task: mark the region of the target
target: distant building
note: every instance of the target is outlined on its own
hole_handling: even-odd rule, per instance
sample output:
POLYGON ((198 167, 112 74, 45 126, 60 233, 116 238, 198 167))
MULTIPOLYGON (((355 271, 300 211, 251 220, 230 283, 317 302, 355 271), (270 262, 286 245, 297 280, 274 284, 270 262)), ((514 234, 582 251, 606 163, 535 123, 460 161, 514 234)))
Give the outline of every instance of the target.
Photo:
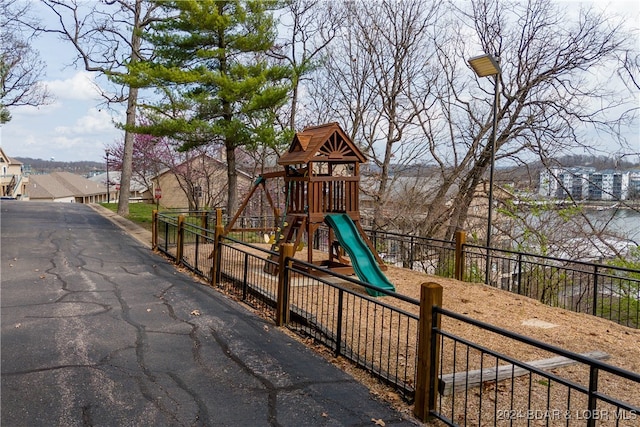
POLYGON ((553 168, 542 171, 540 175, 539 194, 549 198, 563 199, 572 198, 578 200, 583 200, 588 198, 589 192, 589 175, 595 172, 595 168, 553 168))
POLYGON ((633 171, 630 173, 628 191, 630 199, 636 199, 636 200, 640 199, 640 170, 636 171, 633 171))
POLYGON ((627 200, 629 183, 630 172, 624 172, 609 170, 594 172, 590 177, 589 194, 589 200, 627 200))
MULTIPOLYGON (((150 188, 152 184, 148 184, 142 181, 139 177, 134 175, 132 176, 130 181, 129 202, 132 203, 144 202, 149 203, 153 202, 153 195, 150 188)), ((111 202, 118 202, 121 189, 121 171, 111 171, 108 178, 109 184, 109 191, 111 194, 111 202)), ((91 175, 88 179, 95 182, 98 182, 106 186, 107 182, 107 176, 106 172, 100 172, 91 175)), ((150 181, 153 178, 149 178, 150 181)))
POLYGON ((45 201, 75 203, 101 203, 107 201, 107 191, 106 186, 102 183, 92 181, 82 176, 66 172, 52 172, 54 173, 41 175, 31 175, 28 189, 30 201, 45 201))
POLYGON ((1 192, 0 196, 7 198, 26 200, 28 199, 28 194, 29 176, 25 171, 22 163, 7 156, 3 149, 0 146, 0 176, 1 192))
POLYGON ((570 168, 553 168, 541 172, 539 182, 539 194, 546 197, 558 199, 565 199, 601 201, 625 200, 629 198, 636 198, 640 196, 640 171, 625 171, 609 170, 597 171, 591 167, 574 167, 570 168))

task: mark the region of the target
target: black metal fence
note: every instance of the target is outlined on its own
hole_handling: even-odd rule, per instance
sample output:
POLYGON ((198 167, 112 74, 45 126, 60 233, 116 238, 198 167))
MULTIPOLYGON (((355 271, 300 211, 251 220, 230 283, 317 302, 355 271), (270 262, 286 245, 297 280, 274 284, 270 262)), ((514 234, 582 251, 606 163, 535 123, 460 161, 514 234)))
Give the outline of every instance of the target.
POLYGON ((455 278, 455 242, 409 235, 364 229, 370 239, 387 264, 443 277, 455 278))
POLYGON ((227 293, 233 295, 240 300, 259 310, 268 317, 275 318, 275 313, 277 298, 278 277, 267 272, 277 263, 269 259, 273 255, 277 256, 277 254, 268 250, 248 244, 236 239, 222 236, 220 244, 220 249, 216 255, 219 267, 216 272, 217 276, 213 281, 227 293))
MULTIPOLYGON (((578 312, 588 313, 634 328, 640 328, 640 271, 601 264, 577 261, 499 249, 457 242, 365 229, 368 237, 387 264, 442 277, 454 278, 468 282, 485 283, 498 288, 539 300, 545 304, 578 312)), ((178 215, 185 215, 188 221, 212 230, 215 226, 216 216, 210 212, 170 211, 159 215, 159 226, 165 227, 166 238, 158 248, 164 252, 175 251, 178 215)), ((274 218, 240 217, 235 225, 241 230, 230 235, 244 242, 261 242, 265 233, 276 224, 274 218)), ((316 231, 312 242, 304 242, 319 250, 328 251, 328 228, 322 227, 316 231)))
POLYGON ((607 426, 640 426, 640 375, 614 367, 596 359, 593 354, 581 355, 496 327, 438 307, 434 307, 434 316, 439 316, 432 338, 439 347, 439 353, 432 353, 432 364, 437 392, 431 415, 449 425, 484 425, 607 426), (472 325, 476 330, 469 335, 492 333, 496 339, 486 339, 482 344, 476 339, 455 334, 452 324, 472 325), (537 361, 524 362, 509 355, 509 349, 524 346, 537 361))
POLYGON ((157 248, 236 298, 250 305, 268 317, 277 319, 281 312, 286 313, 285 325, 299 334, 327 347, 337 356, 350 360, 397 390, 409 401, 420 398, 418 389, 431 388, 428 415, 450 425, 511 425, 622 426, 640 425, 640 375, 600 362, 591 355, 578 355, 444 309, 437 305, 421 308, 420 301, 380 289, 368 284, 229 236, 222 236, 184 219, 158 215, 155 227, 157 248), (574 362, 569 369, 561 369, 562 364, 539 364, 560 357, 574 362), (425 381, 419 373, 420 366, 429 366, 433 371, 425 381), (386 295, 382 298, 370 297, 366 291, 367 286, 386 295), (537 362, 525 361, 513 354, 528 354, 537 362), (433 316, 430 327, 425 328, 423 321, 433 316), (475 332, 458 326, 463 324, 474 326, 475 332), (424 350, 425 341, 431 343, 429 352, 424 350))
POLYGON ((393 386, 410 400, 414 395, 419 301, 396 293, 387 291, 344 275, 334 273, 305 262, 297 261, 285 271, 285 293, 288 297, 288 304, 291 315, 288 327, 305 336, 310 337, 332 350, 336 357, 341 356, 372 373, 379 379, 393 386), (366 288, 374 289, 385 296, 376 298, 368 295, 366 288))
POLYGON ((178 216, 163 214, 158 214, 157 221, 157 249, 166 255, 172 258, 176 258, 177 243, 178 241, 177 237, 178 227, 178 216))
POLYGON ((635 328, 640 327, 640 271, 624 268, 497 249, 490 249, 488 256, 486 247, 471 245, 464 245, 464 271, 462 280, 470 282, 484 282, 499 288, 535 299, 547 305, 589 314, 611 320, 623 325, 635 328), (485 278, 488 271, 489 277, 485 278))
POLYGON ((197 274, 211 281, 211 277, 213 266, 213 251, 215 246, 214 233, 207 229, 195 224, 186 222, 183 227, 182 236, 182 264, 197 274))
MULTIPOLYGON (((409 399, 413 396, 415 380, 417 326, 419 301, 391 292, 380 289, 350 277, 338 274, 300 260, 296 260, 283 271, 284 295, 287 295, 288 317, 287 327, 303 336, 308 337, 332 350, 336 357, 341 356, 368 370, 378 378, 391 385, 409 399), (368 287, 378 290, 387 296, 383 299, 370 297, 364 289, 368 287), (403 310, 400 306, 410 307, 409 311, 403 310)), ((219 267, 215 281, 221 289, 258 310, 265 315, 275 319, 280 275, 272 275, 278 262, 273 260, 277 253, 228 237, 222 237, 219 252, 219 267)))

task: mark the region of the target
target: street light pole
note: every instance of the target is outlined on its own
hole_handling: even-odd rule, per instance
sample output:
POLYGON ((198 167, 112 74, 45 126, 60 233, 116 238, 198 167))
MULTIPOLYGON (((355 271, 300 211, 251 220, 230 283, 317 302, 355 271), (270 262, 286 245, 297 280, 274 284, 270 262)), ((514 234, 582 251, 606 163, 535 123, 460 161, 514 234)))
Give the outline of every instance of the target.
POLYGON ((110 193, 109 166, 109 158, 110 152, 109 150, 105 150, 106 158, 106 177, 107 197, 107 203, 110 203, 110 193))
POLYGON ((487 248, 490 248, 491 242, 492 227, 493 197, 493 189, 495 161, 496 127, 497 129, 497 114, 499 90, 499 77, 497 73, 494 77, 494 90, 493 113, 493 117, 491 141, 490 140, 491 145, 490 149, 491 153, 489 183, 489 189, 488 200, 489 198, 487 229, 486 244, 487 248))
POLYGON ((489 284, 490 280, 490 250, 492 230, 493 196, 493 187, 495 160, 495 148, 497 136, 497 121, 500 77, 501 71, 498 61, 492 54, 484 54, 469 59, 468 62, 478 77, 494 76, 494 93, 492 117, 492 129, 490 141, 490 169, 489 184, 488 203, 487 224, 486 245, 487 251, 486 274, 486 283, 489 284))

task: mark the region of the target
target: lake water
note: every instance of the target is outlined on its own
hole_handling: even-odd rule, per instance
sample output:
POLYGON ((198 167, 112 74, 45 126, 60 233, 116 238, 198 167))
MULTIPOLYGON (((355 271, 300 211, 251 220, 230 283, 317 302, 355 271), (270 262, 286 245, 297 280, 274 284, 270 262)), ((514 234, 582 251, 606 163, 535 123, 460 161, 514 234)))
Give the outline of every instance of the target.
POLYGON ((640 246, 640 210, 636 209, 614 209, 613 208, 600 210, 590 209, 587 211, 587 215, 591 220, 601 224, 610 221, 609 226, 612 231, 618 232, 625 237, 635 242, 640 246))

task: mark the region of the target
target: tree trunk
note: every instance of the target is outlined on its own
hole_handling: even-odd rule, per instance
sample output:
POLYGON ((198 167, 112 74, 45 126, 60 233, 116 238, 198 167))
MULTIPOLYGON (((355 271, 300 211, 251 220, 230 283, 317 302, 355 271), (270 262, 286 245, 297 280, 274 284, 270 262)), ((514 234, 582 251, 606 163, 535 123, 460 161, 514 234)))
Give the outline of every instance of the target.
MULTIPOLYGON (((122 169, 121 173, 120 190, 117 213, 121 216, 129 216, 129 201, 132 172, 132 166, 135 134, 130 129, 136 125, 136 107, 138 96, 138 88, 129 86, 129 91, 127 99, 126 122, 125 138, 122 169)), ((140 38, 141 28, 142 0, 135 0, 134 23, 134 27, 131 34, 131 50, 130 63, 133 64, 140 60, 141 37, 140 38)))
POLYGON ((457 229, 464 229, 470 207, 475 195, 476 189, 489 166, 490 160, 490 149, 488 143, 484 148, 481 156, 460 184, 459 189, 453 201, 453 208, 445 238, 450 240, 454 240, 457 229))
POLYGON ((237 193, 236 195, 237 183, 236 160, 235 146, 231 145, 226 145, 227 169, 228 186, 227 211, 227 215, 232 215, 236 212, 237 208, 237 193))
MULTIPOLYGON (((132 171, 132 165, 135 134, 129 130, 125 130, 123 159, 120 183, 120 189, 117 213, 121 216, 129 216, 129 201, 132 171)), ((126 121, 126 126, 128 129, 136 125, 136 107, 138 92, 138 88, 130 88, 127 102, 126 121)))

